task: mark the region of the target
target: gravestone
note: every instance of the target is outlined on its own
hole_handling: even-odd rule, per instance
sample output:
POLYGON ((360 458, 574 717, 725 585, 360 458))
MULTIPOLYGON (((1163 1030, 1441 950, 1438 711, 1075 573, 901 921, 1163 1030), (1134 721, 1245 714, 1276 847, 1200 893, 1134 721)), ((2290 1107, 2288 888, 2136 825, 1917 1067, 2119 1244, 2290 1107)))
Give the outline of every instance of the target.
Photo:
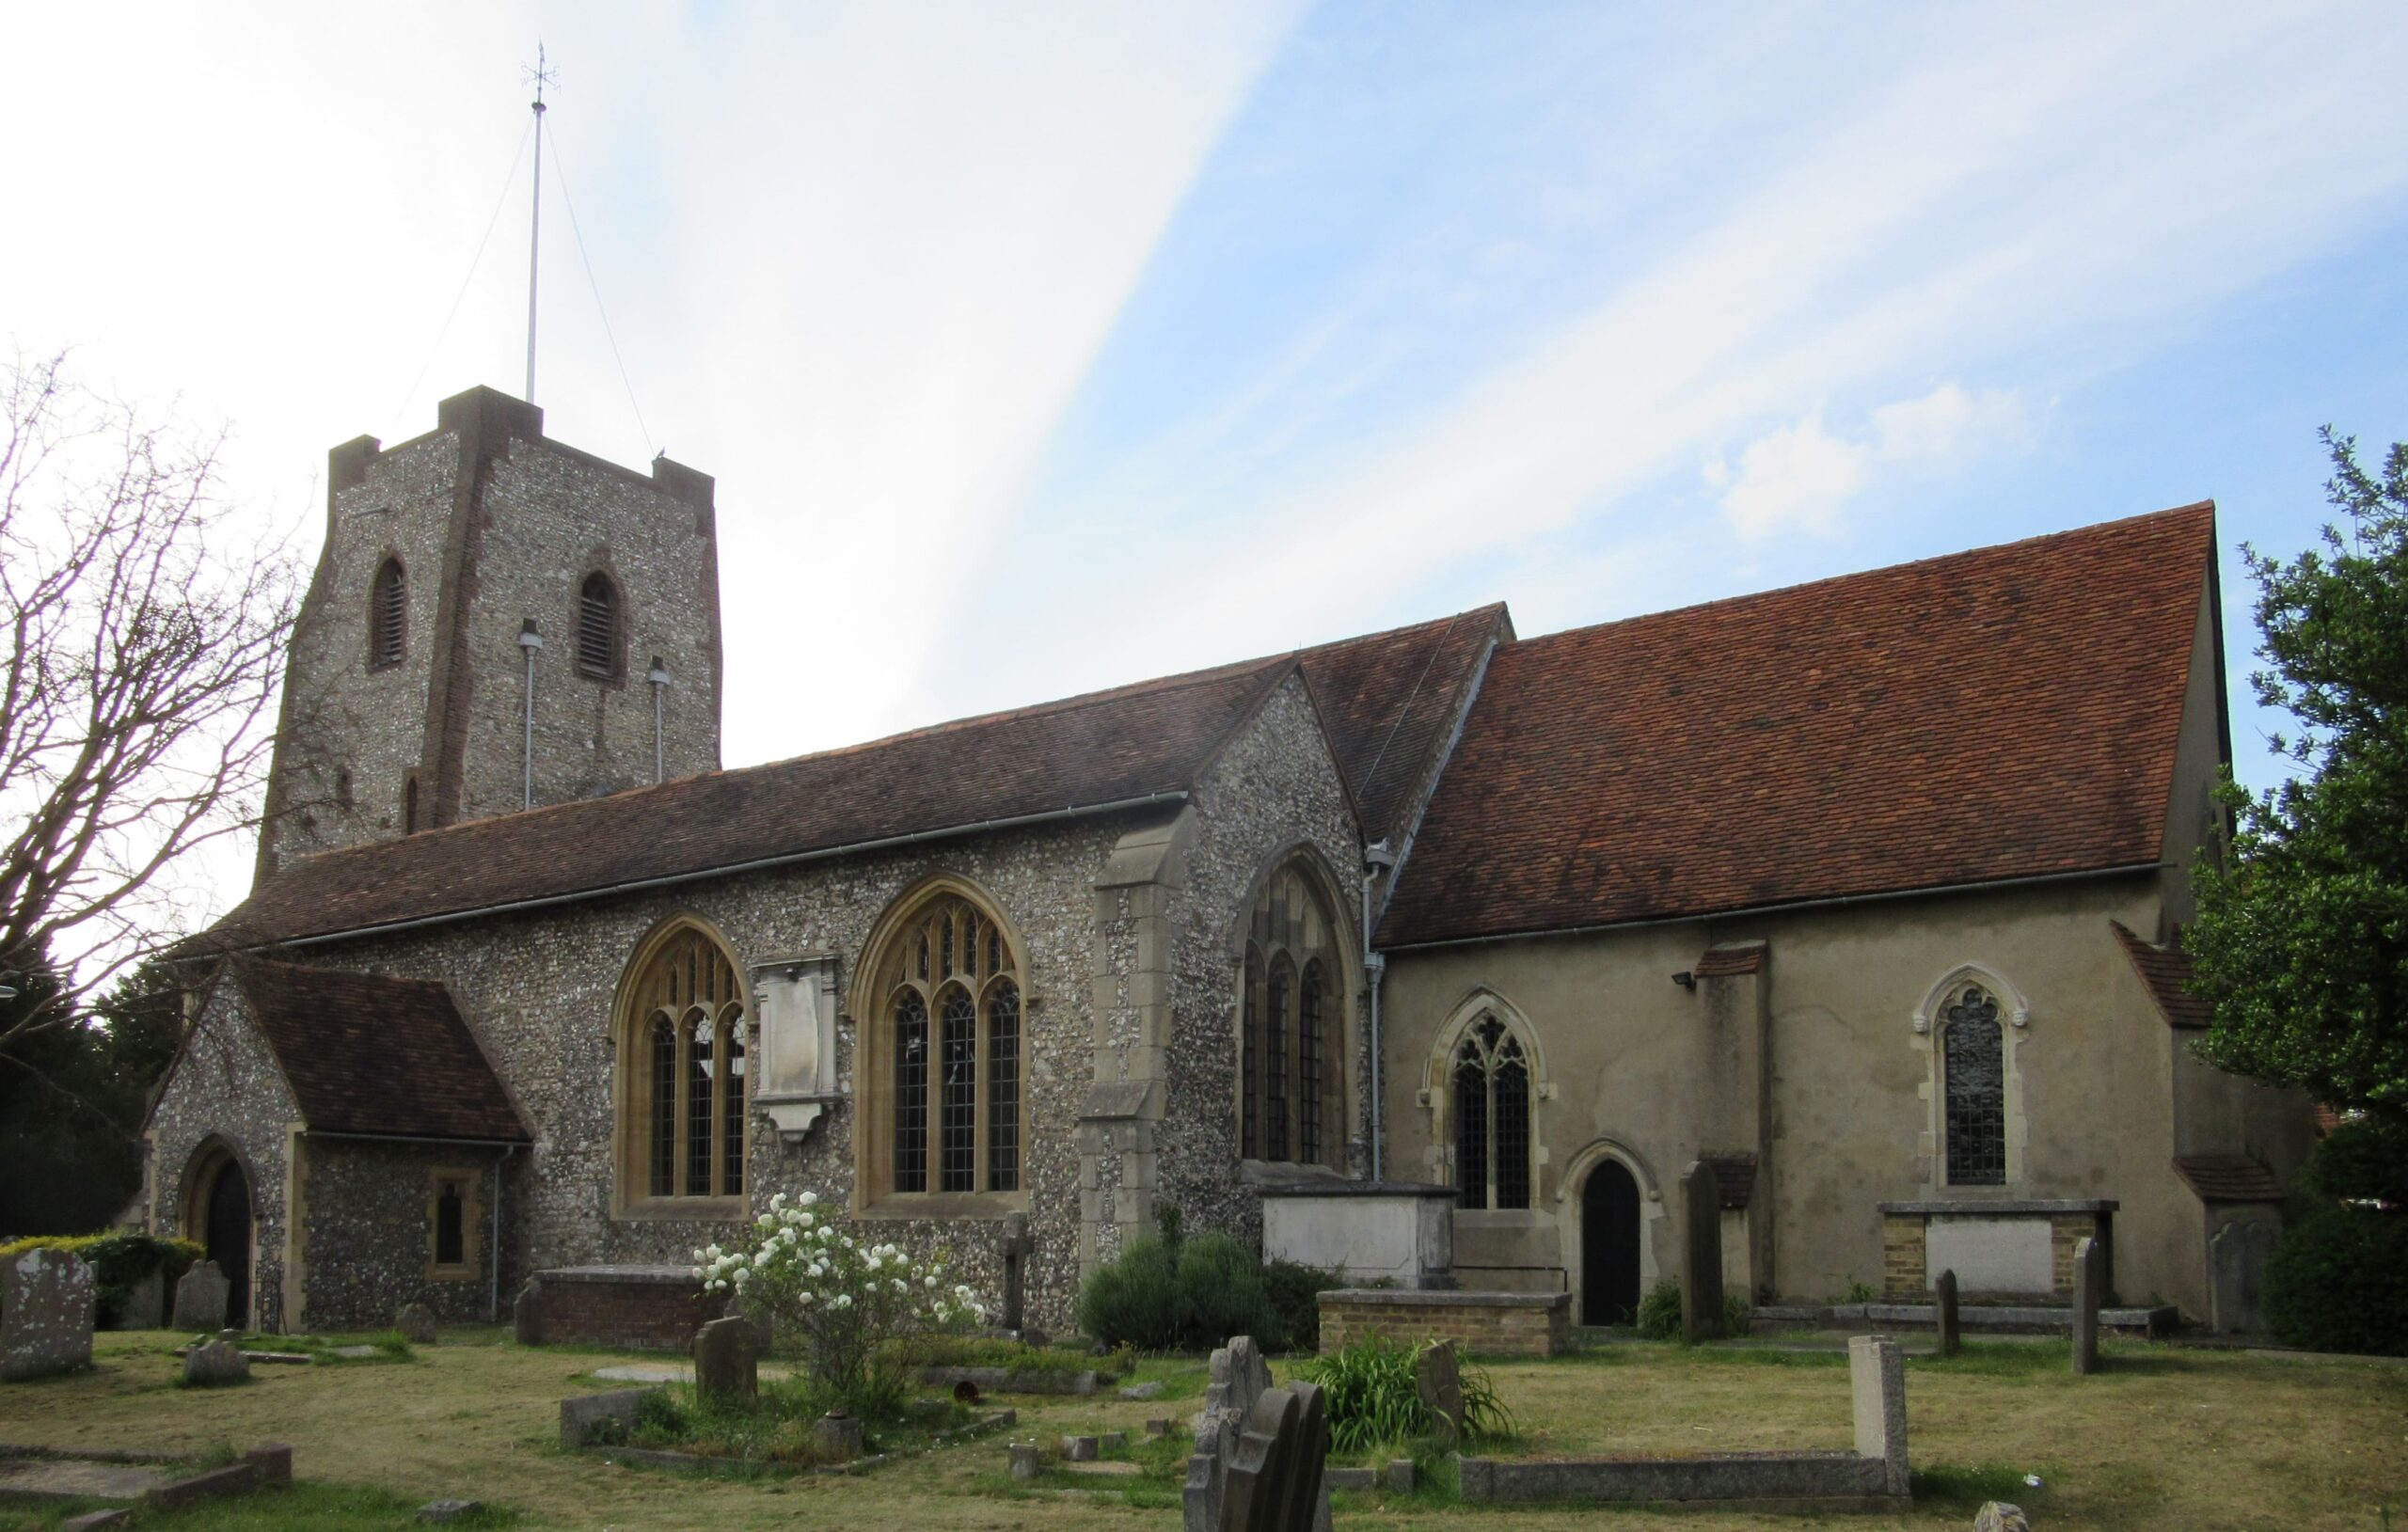
POLYGON ((1004 1221, 999 1245, 1004 1269, 1003 1288, 1003 1328, 1018 1337, 1024 1330, 1025 1263, 1034 1251, 1034 1242, 1026 1214, 1013 1211, 1004 1221))
POLYGON ((2262 1303, 2263 1271, 2277 1231, 2273 1224, 2257 1221, 2226 1223, 2210 1240, 2210 1326, 2216 1333, 2253 1333, 2264 1329, 2262 1303))
POLYGON ((176 1285, 171 1323, 175 1330, 196 1333, 213 1333, 226 1326, 230 1286, 214 1261, 204 1260, 196 1264, 176 1285))
POLYGON ((0 1267, 0 1381, 28 1380, 86 1367, 91 1364, 95 1294, 90 1270, 77 1256, 65 1252, 36 1248, 0 1267))
POLYGON ((1041 1467, 1039 1447, 1034 1443, 1009 1443, 1009 1474, 1014 1480, 1028 1481, 1037 1478, 1041 1467))
POLYGON ((1065 1435, 1062 1441, 1062 1451, 1065 1461, 1081 1462, 1097 1461, 1100 1455, 1100 1440, 1095 1435, 1065 1435))
POLYGON ((483 1510, 483 1503, 475 1500, 452 1498, 432 1501, 417 1509, 416 1520, 432 1524, 447 1524, 475 1517, 483 1510))
POLYGON ((2097 1239, 2083 1238, 2076 1241, 2073 1259, 2072 1368, 2076 1375, 2093 1374, 2099 1369, 2099 1312, 2103 1299, 2104 1254, 2097 1239))
POLYGON ((1325 1501, 1323 1476, 1329 1438, 1322 1390, 1308 1382, 1263 1391, 1249 1412, 1226 1471, 1219 1532, 1312 1532, 1325 1501))
POLYGON ((624 1443, 635 1429, 642 1399, 653 1389, 638 1388, 566 1397, 561 1401, 560 1423, 561 1445, 572 1452, 594 1444, 612 1445, 624 1443))
MULTIPOLYGON (((1183 1532, 1222 1532, 1228 1474, 1252 1407, 1273 1387, 1268 1363, 1250 1336, 1233 1336, 1226 1347, 1216 1350, 1211 1358, 1204 1406, 1191 1421, 1196 1449, 1191 1457, 1182 1493, 1183 1532)), ((1318 1532, 1330 1529, 1326 1483, 1320 1485, 1311 1525, 1318 1532)))
POLYGON ((820 1453, 837 1461, 848 1461, 863 1455, 865 1445, 863 1422, 841 1410, 832 1410, 814 1423, 814 1441, 820 1453))
POLYGON ((540 1345, 543 1341, 542 1312, 542 1287, 539 1280, 531 1277, 524 1285, 514 1301, 513 1315, 515 1339, 521 1345, 540 1345))
POLYGON ((235 1346, 224 1340, 213 1340, 193 1347, 185 1355, 183 1380, 188 1386, 207 1387, 246 1382, 249 1377, 249 1362, 235 1346))
POLYGON ((1682 1275, 1682 1333, 1684 1345, 1721 1336, 1723 1330, 1723 1278, 1721 1259, 1721 1218, 1719 1184, 1712 1166, 1703 1160, 1695 1161, 1681 1179, 1684 1228, 1682 1275))
POLYGON ((732 1316, 706 1322, 696 1334, 692 1350, 694 1384, 698 1399, 751 1401, 758 1397, 758 1363, 761 1329, 751 1318, 732 1316))
POLYGON ((1954 1270, 1943 1270, 1934 1283, 1938 1354, 1943 1358, 1956 1356, 1959 1350, 1958 1284, 1954 1270))
POLYGON ((1450 1449, 1460 1442, 1465 1428, 1465 1410, 1460 1365, 1451 1340, 1441 1340, 1423 1347, 1416 1357, 1416 1380, 1419 1398, 1439 1423, 1442 1444, 1450 1449))
POLYGON ((119 1331, 143 1331, 160 1329, 166 1318, 165 1282, 162 1271, 155 1267, 129 1287, 108 1329, 119 1331))
POLYGON ((1852 1336, 1849 1343, 1851 1398, 1856 1454, 1883 1463, 1885 1493, 1898 1498, 1909 1494, 1909 1478, 1904 1358, 1896 1341, 1888 1335, 1852 1336))
POLYGON ((436 1318, 428 1307, 421 1303, 412 1303, 402 1306, 395 1315, 394 1327, 408 1343, 415 1345, 434 1345, 438 1339, 436 1318))

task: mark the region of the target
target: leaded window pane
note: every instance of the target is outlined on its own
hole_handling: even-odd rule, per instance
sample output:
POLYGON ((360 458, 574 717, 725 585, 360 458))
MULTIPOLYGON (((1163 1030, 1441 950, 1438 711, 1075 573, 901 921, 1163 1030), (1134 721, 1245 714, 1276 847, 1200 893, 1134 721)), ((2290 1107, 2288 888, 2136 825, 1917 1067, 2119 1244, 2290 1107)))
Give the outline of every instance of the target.
POLYGON ((1498 1208, 1528 1208, 1530 1205, 1530 1093, 1528 1073, 1518 1041, 1508 1040, 1493 1071, 1496 1204, 1498 1208))
POLYGON ((1454 1124, 1456 1138, 1456 1172, 1460 1208, 1484 1209, 1489 1207, 1489 1086, 1487 1073, 1477 1043, 1468 1039, 1459 1051, 1454 1077, 1454 1124))
POLYGON ((1284 1161, 1290 1155, 1288 1021, 1293 972, 1282 963, 1272 968, 1265 996, 1263 1040, 1264 1118, 1262 1127, 1265 1159, 1284 1161))
POLYGON ((941 1011, 943 1087, 941 1101, 941 1190, 947 1192, 966 1192, 975 1190, 976 1118, 975 1007, 967 991, 957 985, 945 991, 941 1011))
POLYGON ((999 983, 989 1000, 989 1191, 1006 1192, 1018 1190, 1020 1161, 1019 1122, 1019 1082, 1021 1004, 1018 987, 1007 979, 999 983))
POLYGON ((722 1023, 721 1054, 724 1062, 724 1105, 722 1128, 721 1195, 739 1195, 743 1190, 746 1072, 746 1059, 741 1018, 722 1023))
POLYGON ((1323 1157, 1322 969, 1317 960, 1307 965, 1299 987, 1297 1049, 1299 1159, 1309 1163, 1319 1163, 1323 1157))
POLYGON ((457 1266, 465 1263, 465 1208, 459 1182, 446 1180, 441 1184, 437 1196, 436 1239, 436 1264, 447 1266, 457 1266))
POLYGON ((2004 1090, 2003 1033, 1997 1001, 1979 986, 1968 985, 1942 1013, 1943 1077, 1947 1182, 1954 1185, 2004 1185, 2005 1180, 2004 1090))
POLYGON ((1259 1151, 1258 1121, 1261 1113, 1259 1066, 1259 994, 1262 985, 1260 954, 1249 947, 1245 960, 1242 1002, 1242 1048, 1241 1069, 1242 1094, 1241 1151, 1243 1158, 1255 1158, 1259 1151))
POLYGON ((678 1066, 675 1030, 667 1017, 659 1017, 652 1024, 650 1053, 651 1080, 651 1129, 649 1164, 649 1192, 654 1196, 674 1195, 678 1066))
POLYGON ((714 1147, 713 1126, 713 1063, 712 1030, 708 1020, 698 1017, 692 1022, 689 1056, 687 1195, 702 1196, 711 1194, 714 1147))
POLYGON ((894 1182, 897 1192, 925 1192, 927 1188, 927 1009, 917 990, 906 990, 896 1004, 895 1034, 895 1123, 894 1182))

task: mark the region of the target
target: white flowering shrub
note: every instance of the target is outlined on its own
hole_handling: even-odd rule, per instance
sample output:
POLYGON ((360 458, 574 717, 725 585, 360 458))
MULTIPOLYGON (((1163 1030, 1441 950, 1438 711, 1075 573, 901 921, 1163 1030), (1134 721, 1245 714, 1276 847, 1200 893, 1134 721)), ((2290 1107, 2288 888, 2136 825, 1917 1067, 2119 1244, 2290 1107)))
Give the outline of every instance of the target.
POLYGON ((728 1294, 746 1313, 769 1316, 781 1336, 800 1337, 802 1355, 816 1382, 848 1407, 863 1414, 895 1402, 901 1394, 897 1343, 976 1324, 984 1314, 974 1289, 954 1282, 943 1257, 916 1256, 896 1245, 859 1240, 816 1206, 817 1196, 806 1191, 796 1200, 779 1192, 754 1220, 744 1240, 732 1248, 714 1243, 694 1252, 695 1274, 708 1292, 728 1294))

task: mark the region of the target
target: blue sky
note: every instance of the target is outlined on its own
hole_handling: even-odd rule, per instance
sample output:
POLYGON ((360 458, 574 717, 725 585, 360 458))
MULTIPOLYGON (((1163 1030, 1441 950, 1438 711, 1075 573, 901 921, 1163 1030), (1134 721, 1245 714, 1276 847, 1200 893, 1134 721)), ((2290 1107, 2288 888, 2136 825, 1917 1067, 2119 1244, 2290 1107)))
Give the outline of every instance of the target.
POLYGON ((1505 599, 1527 635, 2211 498, 2221 502, 2237 752, 2246 780, 2273 777, 2247 694, 2249 592, 2233 545, 2296 551, 2324 517, 2320 423, 2380 443, 2408 434, 2408 16, 2392 5, 1600 7, 1535 5, 550 6, 21 8, 0 22, 0 131, 33 145, 0 249, 0 332, 27 352, 71 345, 87 377, 234 427, 228 488, 312 554, 325 448, 364 431, 396 441, 431 426, 434 400, 474 383, 520 387, 525 265, 524 64, 542 35, 556 65, 538 395, 559 437, 635 465, 658 448, 719 476, 728 650, 727 758, 736 765, 1505 599), (565 186, 642 413, 629 405, 571 232, 565 186))

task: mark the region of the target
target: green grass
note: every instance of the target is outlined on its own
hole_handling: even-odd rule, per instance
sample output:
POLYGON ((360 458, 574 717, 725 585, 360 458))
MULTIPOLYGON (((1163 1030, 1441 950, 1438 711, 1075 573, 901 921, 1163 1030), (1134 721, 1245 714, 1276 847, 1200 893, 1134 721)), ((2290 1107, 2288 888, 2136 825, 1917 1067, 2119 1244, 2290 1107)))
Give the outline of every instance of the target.
POLYGON ((1989 1500, 2019 1505, 2036 1515, 2046 1492, 2045 1486, 2054 1478, 2053 1470, 2036 1470, 2044 1487, 2031 1487, 2025 1480, 2025 1470, 1996 1462, 1938 1466, 1910 1472, 1911 1492, 1920 1508, 1930 1502, 1972 1512, 1989 1500))

